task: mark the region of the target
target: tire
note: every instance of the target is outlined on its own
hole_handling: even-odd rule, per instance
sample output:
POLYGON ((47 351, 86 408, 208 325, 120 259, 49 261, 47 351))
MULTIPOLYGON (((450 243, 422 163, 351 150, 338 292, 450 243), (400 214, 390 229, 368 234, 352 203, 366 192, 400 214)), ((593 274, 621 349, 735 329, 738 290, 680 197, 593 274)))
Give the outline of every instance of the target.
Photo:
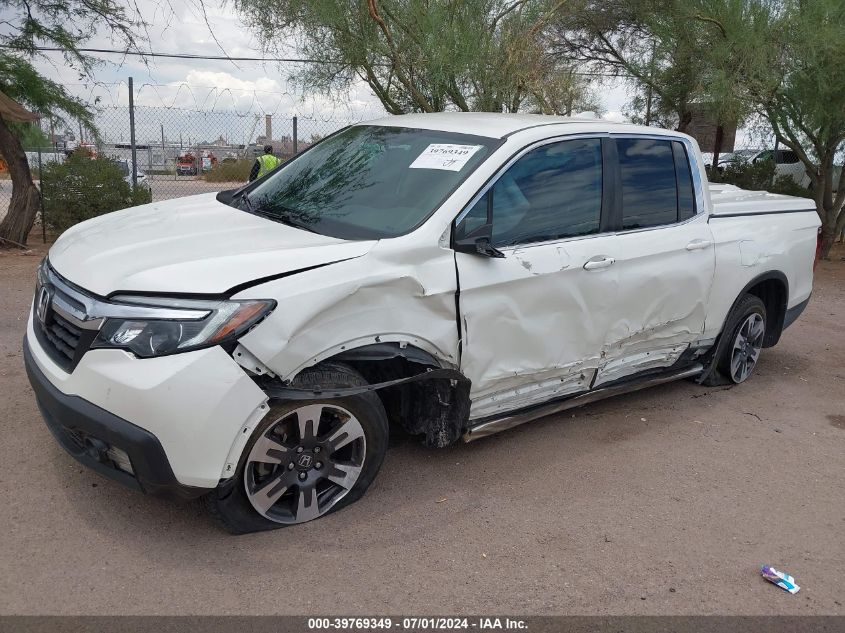
POLYGON ((751 376, 759 358, 765 336, 767 318, 766 307, 759 297, 746 293, 738 301, 726 320, 726 326, 723 331, 723 340, 720 340, 716 368, 722 379, 722 384, 740 384, 751 376))
MULTIPOLYGON (((252 434, 241 455, 235 476, 223 482, 204 498, 208 510, 230 533, 241 534, 279 528, 306 522, 337 511, 361 498, 378 473, 388 445, 388 420, 380 398, 372 392, 349 397, 302 401, 271 402, 270 410, 252 434)), ((338 363, 324 363, 301 373, 292 384, 300 388, 316 387, 335 388, 362 386, 368 383, 351 367, 338 363)))

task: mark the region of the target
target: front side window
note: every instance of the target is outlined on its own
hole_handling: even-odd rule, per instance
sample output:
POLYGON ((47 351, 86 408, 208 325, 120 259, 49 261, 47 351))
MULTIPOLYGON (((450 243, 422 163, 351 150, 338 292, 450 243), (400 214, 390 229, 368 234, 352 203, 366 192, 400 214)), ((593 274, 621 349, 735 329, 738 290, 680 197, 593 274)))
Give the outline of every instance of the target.
POLYGON ((501 142, 495 139, 440 131, 381 126, 355 126, 324 140, 281 168, 239 201, 240 208, 277 221, 294 225, 310 231, 344 239, 375 239, 393 237, 409 232, 423 222, 443 201, 501 142))
POLYGON ((507 170, 465 216, 459 231, 466 234, 480 226, 486 221, 488 204, 492 210, 492 245, 499 247, 553 240, 597 233, 599 229, 602 199, 602 164, 601 141, 597 139, 580 139, 544 145, 525 154, 507 170))

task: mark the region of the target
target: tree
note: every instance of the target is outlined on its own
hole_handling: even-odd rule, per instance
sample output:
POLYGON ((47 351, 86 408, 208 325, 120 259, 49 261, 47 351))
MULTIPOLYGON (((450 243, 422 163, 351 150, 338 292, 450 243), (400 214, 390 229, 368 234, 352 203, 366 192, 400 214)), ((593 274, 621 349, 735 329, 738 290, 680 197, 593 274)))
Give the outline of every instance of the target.
POLYGON ((31 123, 11 123, 9 126, 14 134, 17 136, 24 148, 50 148, 51 144, 49 138, 37 124, 31 123))
MULTIPOLYGON (((522 108, 544 109, 550 107, 547 89, 551 69, 542 35, 564 2, 559 0, 392 0, 235 0, 236 9, 257 33, 264 47, 272 49, 295 41, 299 53, 313 61, 291 78, 306 89, 330 95, 345 91, 360 80, 366 83, 389 113, 431 112, 444 110, 514 112, 522 108)), ((571 92, 582 85, 570 83, 571 92)))
POLYGON ((603 108, 601 101, 586 76, 578 73, 571 67, 563 62, 554 54, 546 53, 544 65, 539 66, 539 75, 542 79, 535 82, 535 87, 525 101, 524 106, 526 110, 534 111, 541 114, 570 116, 585 111, 591 111, 600 114, 603 108))
POLYGON ((566 11, 559 13, 554 24, 551 48, 560 55, 577 63, 632 80, 635 91, 630 106, 633 120, 647 125, 655 123, 684 132, 692 120, 695 107, 722 121, 738 121, 744 114, 739 102, 722 93, 720 101, 708 101, 706 87, 711 79, 711 70, 702 53, 709 47, 711 35, 707 24, 695 19, 686 0, 576 0, 566 11))
MULTIPOLYGON (((79 51, 80 47, 96 33, 108 32, 127 48, 137 48, 135 29, 143 25, 137 15, 129 12, 124 5, 114 0, 2 0, 4 15, 4 28, 0 34, 0 91, 36 112, 49 114, 60 121, 66 116, 79 120, 82 126, 94 131, 93 112, 87 104, 67 92, 64 87, 48 79, 35 68, 33 62, 39 55, 38 47, 53 46, 63 48, 65 64, 85 78, 90 76, 97 60, 79 51)), ((32 180, 29 166, 19 138, 0 114, 0 151, 8 165, 13 187, 12 197, 7 214, 0 224, 0 244, 25 244, 38 211, 39 193, 32 180)))
POLYGON ((579 0, 570 6, 570 10, 559 15, 555 25, 555 38, 551 45, 559 54, 581 64, 599 71, 630 78, 635 86, 636 94, 632 104, 636 111, 641 105, 646 112, 643 118, 646 125, 658 119, 684 132, 692 117, 690 105, 694 99, 699 81, 699 68, 691 62, 690 37, 674 25, 676 13, 667 11, 672 3, 658 0, 579 0))
POLYGON ((714 99, 726 94, 738 95, 760 113, 771 126, 778 143, 793 150, 802 162, 811 183, 811 190, 822 225, 822 257, 827 258, 835 238, 845 227, 845 168, 837 176, 833 160, 845 147, 845 5, 841 0, 694 0, 695 19, 708 26, 712 45, 706 56, 707 62, 714 68, 713 81, 708 88, 714 99))

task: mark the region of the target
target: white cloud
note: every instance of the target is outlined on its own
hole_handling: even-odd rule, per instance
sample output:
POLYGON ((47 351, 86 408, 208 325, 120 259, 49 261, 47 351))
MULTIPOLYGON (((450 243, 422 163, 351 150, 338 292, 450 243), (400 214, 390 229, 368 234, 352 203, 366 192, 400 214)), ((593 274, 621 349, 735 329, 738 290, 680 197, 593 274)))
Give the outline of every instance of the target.
POLYGON ((609 110, 603 114, 602 119, 609 121, 620 123, 630 122, 628 118, 621 112, 617 110, 609 110))

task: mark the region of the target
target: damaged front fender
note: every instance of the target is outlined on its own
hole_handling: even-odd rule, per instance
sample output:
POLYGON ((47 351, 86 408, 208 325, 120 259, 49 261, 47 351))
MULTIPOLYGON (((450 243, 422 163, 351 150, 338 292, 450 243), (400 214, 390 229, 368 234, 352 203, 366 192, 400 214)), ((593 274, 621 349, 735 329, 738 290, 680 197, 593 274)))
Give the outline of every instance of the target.
POLYGON ((395 387, 414 387, 406 404, 411 408, 406 429, 413 434, 424 434, 426 446, 440 448, 450 445, 459 439, 467 429, 469 414, 469 397, 471 382, 456 369, 429 369, 419 374, 356 387, 323 389, 319 387, 306 389, 277 384, 265 385, 265 392, 270 400, 321 400, 348 397, 395 387))

